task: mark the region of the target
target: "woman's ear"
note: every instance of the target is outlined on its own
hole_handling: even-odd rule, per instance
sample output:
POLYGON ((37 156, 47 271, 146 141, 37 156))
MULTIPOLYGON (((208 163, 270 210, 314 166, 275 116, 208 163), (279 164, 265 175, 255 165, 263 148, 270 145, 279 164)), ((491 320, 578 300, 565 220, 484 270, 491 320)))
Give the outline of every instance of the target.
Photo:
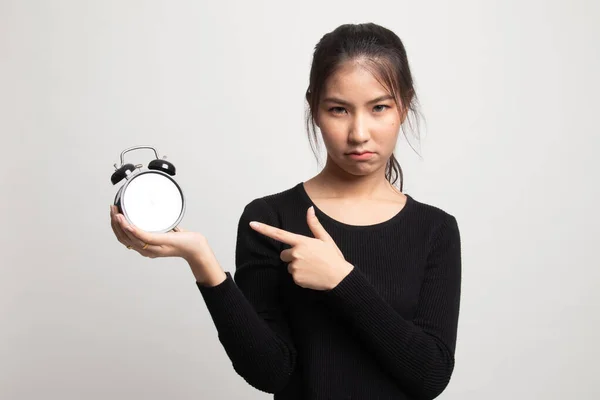
MULTIPOLYGON (((399 113, 400 111, 400 124, 404 123, 404 122, 408 115, 409 110, 409 106, 405 107, 402 101, 400 99, 399 113)), ((414 95, 414 89, 412 88, 410 89, 409 90, 409 94, 407 102, 409 105, 412 100, 414 95)))
POLYGON ((400 117, 400 125, 402 125, 407 117, 408 111, 406 108, 400 107, 398 111, 399 111, 400 117))
POLYGON ((404 122, 408 114, 408 108, 404 107, 403 102, 399 98, 397 105, 397 109, 400 119, 400 124, 401 126, 404 122))
MULTIPOLYGON (((318 121, 318 110, 311 110, 311 114, 313 115, 313 120, 316 126, 320 129, 320 125, 318 121)), ((311 98, 311 94, 310 89, 307 89, 305 97, 307 102, 308 102, 310 108, 311 101, 310 103, 311 98)))

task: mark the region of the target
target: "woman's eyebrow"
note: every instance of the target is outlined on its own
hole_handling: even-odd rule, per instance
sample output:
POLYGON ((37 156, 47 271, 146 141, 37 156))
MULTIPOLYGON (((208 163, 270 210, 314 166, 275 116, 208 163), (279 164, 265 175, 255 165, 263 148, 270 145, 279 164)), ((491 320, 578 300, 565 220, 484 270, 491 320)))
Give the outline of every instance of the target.
MULTIPOLYGON (((339 98, 335 97, 328 97, 324 99, 323 98, 323 102, 330 102, 337 103, 349 106, 351 106, 351 104, 339 98)), ((370 104, 386 100, 393 99, 393 96, 388 94, 389 95, 383 95, 376 98, 366 103, 367 105, 370 104)))

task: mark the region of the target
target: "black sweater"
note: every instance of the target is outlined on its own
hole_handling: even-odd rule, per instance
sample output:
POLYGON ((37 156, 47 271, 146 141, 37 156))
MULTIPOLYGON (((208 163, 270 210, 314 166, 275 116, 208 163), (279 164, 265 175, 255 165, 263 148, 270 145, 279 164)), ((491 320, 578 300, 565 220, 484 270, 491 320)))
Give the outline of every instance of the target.
POLYGON ((218 336, 236 372, 255 388, 275 395, 273 399, 434 399, 447 387, 453 371, 461 286, 461 250, 459 230, 454 216, 434 206, 422 203, 407 195, 407 202, 400 212, 387 221, 367 226, 349 225, 328 216, 315 206, 316 215, 354 269, 332 290, 322 291, 303 288, 295 283, 279 253, 290 246, 254 231, 248 224, 254 220, 305 236, 314 237, 307 224, 307 210, 313 203, 303 185, 299 184, 282 192, 255 199, 245 206, 239 221, 235 257, 235 282, 229 272, 225 281, 213 287, 203 286, 196 282, 218 332, 218 336))

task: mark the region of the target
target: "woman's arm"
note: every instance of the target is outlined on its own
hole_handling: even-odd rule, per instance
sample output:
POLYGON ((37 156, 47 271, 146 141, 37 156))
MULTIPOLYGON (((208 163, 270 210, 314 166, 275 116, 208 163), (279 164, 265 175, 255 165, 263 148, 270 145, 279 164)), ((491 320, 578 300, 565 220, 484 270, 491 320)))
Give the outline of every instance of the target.
MULTIPOLYGON (((290 337, 280 293, 280 285, 283 268, 280 253, 279 243, 255 231, 248 226, 251 220, 261 221, 274 226, 278 225, 277 217, 269 205, 262 199, 255 199, 246 206, 239 220, 237 238, 235 261, 236 265, 235 282, 228 271, 224 279, 212 280, 208 277, 206 282, 196 282, 218 332, 219 339, 231 361, 236 372, 255 388, 270 393, 275 393, 283 389, 287 384, 296 364, 296 350, 290 337)), ((222 270, 218 265, 206 266, 202 269, 215 271, 222 270)))
POLYGON ((324 292, 327 303, 339 314, 349 321, 356 330, 358 335, 385 369, 396 379, 398 384, 417 399, 432 399, 438 396, 448 384, 453 371, 461 287, 461 260, 460 235, 456 220, 452 215, 446 214, 446 218, 439 226, 436 237, 432 244, 415 316, 412 321, 404 319, 383 299, 362 273, 356 267, 332 290, 324 292))

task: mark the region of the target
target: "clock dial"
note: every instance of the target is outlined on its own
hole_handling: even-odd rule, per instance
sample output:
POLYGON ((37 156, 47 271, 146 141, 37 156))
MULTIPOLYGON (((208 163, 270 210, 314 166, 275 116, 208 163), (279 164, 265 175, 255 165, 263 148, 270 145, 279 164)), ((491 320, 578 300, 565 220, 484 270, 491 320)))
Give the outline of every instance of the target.
POLYGON ((144 231, 153 232, 165 232, 175 225, 183 212, 183 196, 181 191, 177 185, 168 177, 162 174, 151 172, 149 173, 142 173, 132 179, 125 188, 122 198, 122 207, 128 219, 136 226, 144 231))

